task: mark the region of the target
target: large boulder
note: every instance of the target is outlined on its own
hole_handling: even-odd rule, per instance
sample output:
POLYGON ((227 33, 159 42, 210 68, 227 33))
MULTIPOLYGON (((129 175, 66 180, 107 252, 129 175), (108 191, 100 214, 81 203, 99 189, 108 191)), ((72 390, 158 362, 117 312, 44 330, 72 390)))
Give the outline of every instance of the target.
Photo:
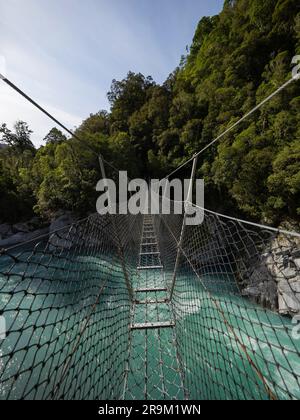
POLYGON ((76 222, 76 218, 74 214, 70 212, 68 212, 59 216, 55 219, 52 222, 49 229, 50 237, 49 235, 50 250, 61 249, 70 249, 73 245, 76 239, 76 228, 73 226, 76 222))
POLYGON ((24 232, 22 233, 27 233, 31 231, 32 230, 29 225, 30 224, 25 222, 23 223, 18 223, 12 226, 12 228, 15 233, 24 232))
POLYGON ((287 280, 281 280, 278 284, 278 293, 279 309, 279 313, 286 315, 291 314, 296 314, 300 313, 300 280, 298 276, 298 278, 287 280))
POLYGON ((51 234, 58 230, 63 229, 66 227, 70 226, 76 222, 76 216, 71 212, 67 212, 61 215, 60 215, 51 222, 49 230, 50 234, 51 234))
POLYGON ((279 235, 278 238, 273 241, 267 261, 268 268, 273 277, 273 278, 277 285, 278 299, 278 308, 280 314, 291 315, 300 313, 300 266, 299 262, 300 252, 300 239, 293 239, 289 238, 284 235, 279 235))
POLYGON ((45 229, 40 229, 35 231, 26 233, 24 232, 20 232, 0 241, 0 248, 9 248, 16 245, 24 243, 29 241, 33 241, 39 237, 47 234, 49 230, 48 228, 43 228, 45 229))
POLYGON ((275 311, 278 307, 278 301, 277 288, 276 283, 272 281, 264 281, 252 286, 248 286, 247 288, 243 290, 242 294, 250 298, 263 306, 275 311))
POLYGON ((300 239, 289 235, 280 234, 270 243, 265 251, 260 257, 258 262, 248 271, 245 283, 245 287, 241 294, 249 297, 259 303, 264 305, 285 315, 292 315, 300 313, 300 239))
POLYGON ((11 225, 4 223, 6 224, 0 224, 0 240, 4 239, 13 234, 12 228, 11 225))
POLYGON ((32 219, 26 222, 18 223, 11 225, 6 223, 4 224, 0 224, 0 241, 8 239, 14 237, 10 242, 16 243, 17 240, 22 242, 24 236, 21 234, 28 233, 33 233, 37 230, 38 235, 43 228, 45 228, 45 224, 37 217, 33 217, 32 219))

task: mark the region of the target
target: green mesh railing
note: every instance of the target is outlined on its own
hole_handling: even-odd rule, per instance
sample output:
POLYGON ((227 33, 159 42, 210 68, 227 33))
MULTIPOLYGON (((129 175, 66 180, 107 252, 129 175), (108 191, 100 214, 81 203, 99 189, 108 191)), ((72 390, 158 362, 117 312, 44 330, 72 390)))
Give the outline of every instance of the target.
POLYGON ((2 251, 0 258, 0 316, 6 320, 6 338, 0 340, 0 399, 163 399, 300 399, 300 341, 294 333, 292 321, 293 309, 299 300, 299 268, 295 263, 299 249, 299 238, 256 228, 250 228, 208 212, 201 226, 186 227, 182 243, 179 247, 182 216, 171 215, 151 217, 157 242, 161 267, 144 271, 136 270, 141 262, 141 241, 147 239, 147 227, 143 226, 143 216, 94 216, 33 242, 2 251), (260 289, 272 283, 275 288, 274 301, 252 302, 246 292, 250 286, 260 289), (170 328, 134 329, 136 323, 167 322, 170 328), (177 255, 180 261, 174 277, 174 268, 177 255), (285 316, 278 314, 284 308, 290 308, 285 316), (152 292, 148 290, 160 287, 167 290, 152 292), (174 286, 173 297, 169 301, 172 285, 174 286), (137 305, 144 300, 148 302, 145 306, 137 305))

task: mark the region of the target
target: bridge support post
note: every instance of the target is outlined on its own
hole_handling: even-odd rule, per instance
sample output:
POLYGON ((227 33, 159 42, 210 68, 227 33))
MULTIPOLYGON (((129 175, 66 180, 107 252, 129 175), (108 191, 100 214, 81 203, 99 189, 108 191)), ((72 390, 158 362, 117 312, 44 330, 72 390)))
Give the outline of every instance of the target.
POLYGON ((169 181, 168 177, 167 176, 165 186, 163 192, 161 203, 161 217, 158 218, 158 229, 160 229, 161 221, 161 219, 163 216, 164 202, 166 198, 167 184, 169 181))
MULTIPOLYGON (((116 223, 114 216, 110 212, 110 216, 112 223, 113 229, 115 238, 116 238, 118 252, 121 263, 126 285, 131 302, 133 302, 134 298, 134 294, 126 267, 125 260, 123 244, 122 244, 118 231, 116 223)), ((103 180, 106 180, 106 174, 104 165, 103 160, 101 155, 99 155, 99 163, 103 180)), ((108 188, 108 184, 104 186, 108 188)), ((108 190, 108 194, 109 196, 109 192, 108 190)))
POLYGON ((195 155, 193 160, 193 164, 192 169, 190 180, 188 192, 186 199, 184 203, 184 212, 182 225, 180 237, 179 241, 177 245, 177 254, 174 269, 171 287, 170 294, 170 300, 171 302, 173 296, 176 280, 177 273, 179 265, 181 253, 181 250, 183 242, 186 225, 187 213, 187 207, 189 202, 192 202, 193 185, 196 173, 198 157, 199 156, 195 155))

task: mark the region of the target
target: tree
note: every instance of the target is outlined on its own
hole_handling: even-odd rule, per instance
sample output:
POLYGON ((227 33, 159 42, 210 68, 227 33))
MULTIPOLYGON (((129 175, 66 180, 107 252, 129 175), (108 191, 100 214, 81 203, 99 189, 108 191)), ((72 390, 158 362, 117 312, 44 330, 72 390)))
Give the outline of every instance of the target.
POLYGON ((107 96, 111 105, 111 116, 112 128, 115 130, 124 131, 128 131, 128 123, 129 119, 133 113, 139 110, 145 102, 147 97, 147 90, 155 84, 150 76, 146 78, 141 74, 136 74, 132 72, 129 72, 126 79, 119 81, 113 80, 110 91, 107 96))
POLYGON ((268 177, 267 182, 268 190, 270 193, 270 197, 268 201, 269 206, 274 208, 282 215, 287 214, 294 219, 300 216, 300 144, 299 140, 296 140, 290 144, 284 147, 277 156, 273 163, 273 173, 268 177))
POLYGON ((270 30, 270 26, 272 22, 272 15, 276 6, 277 0, 263 0, 265 1, 257 0, 252 0, 250 6, 249 10, 250 20, 261 32, 270 30))
POLYGON ((0 150, 0 169, 1 187, 0 220, 13 223, 17 221, 24 220, 33 215, 33 211, 34 199, 30 183, 30 170, 35 153, 35 149, 30 139, 32 131, 29 128, 27 123, 19 121, 14 126, 14 131, 9 130, 6 124, 3 124, 0 129, 2 136, 2 141, 8 146, 0 150))
POLYGON ((15 151, 19 152, 23 152, 27 149, 34 150, 34 146, 30 139, 32 132, 29 128, 27 123, 21 121, 17 121, 14 126, 14 132, 8 129, 6 124, 2 124, 0 128, 0 134, 2 134, 2 141, 6 144, 12 147, 15 151))
POLYGON ((76 130, 76 134, 80 137, 85 136, 83 135, 87 132, 93 134, 100 133, 105 135, 109 135, 110 131, 110 127, 109 116, 108 112, 104 110, 103 110, 91 115, 85 120, 83 122, 80 127, 76 130))
MULTIPOLYGON (((163 176, 198 151, 202 149, 291 77, 291 58, 300 52, 300 27, 299 0, 226 0, 222 11, 218 16, 202 18, 197 27, 192 44, 180 65, 175 69, 161 86, 140 73, 129 72, 123 80, 113 80, 108 96, 111 106, 111 112, 101 111, 90 115, 76 131, 79 141, 75 137, 68 139, 56 128, 45 137, 46 145, 38 150, 36 154, 30 139, 31 132, 26 123, 20 122, 12 133, 4 123, 0 131, 7 147, 0 150, 1 175, 0 182, 7 205, 18 209, 19 199, 35 204, 36 211, 48 218, 59 209, 75 211, 82 214, 95 209, 95 184, 101 175, 97 156, 101 153, 105 159, 121 169, 130 169, 130 176, 147 177, 163 176)), ((266 221, 279 222, 288 217, 299 219, 299 187, 300 91, 300 85, 294 82, 279 93, 199 156, 198 175, 206 179, 206 202, 216 210, 225 210, 235 215, 266 221)), ((107 176, 116 176, 116 172, 107 165, 107 176)), ((183 176, 183 170, 177 174, 183 176)))
POLYGON ((54 127, 50 131, 45 137, 44 140, 47 143, 45 144, 54 143, 61 143, 66 141, 67 139, 67 137, 58 129, 54 127))

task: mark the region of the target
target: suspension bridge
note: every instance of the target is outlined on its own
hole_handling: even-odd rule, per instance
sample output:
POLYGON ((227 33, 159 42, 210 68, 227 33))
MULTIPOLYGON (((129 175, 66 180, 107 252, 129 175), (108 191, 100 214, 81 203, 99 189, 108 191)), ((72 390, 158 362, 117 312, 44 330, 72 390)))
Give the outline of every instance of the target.
MULTIPOLYGON (((286 269, 291 253, 299 252, 300 235, 248 222, 203 209, 205 215, 203 225, 188 227, 185 223, 186 214, 152 215, 94 215, 29 243, 2 250, 0 258, 0 315, 6 318, 7 336, 0 343, 0 399, 91 399, 110 400, 257 399, 268 400, 300 398, 300 340, 294 335, 291 320, 249 300, 243 293, 243 284, 264 284, 266 280, 285 284, 284 292, 278 287, 279 298, 288 304, 299 300, 298 282, 290 280, 290 271, 286 269)), ((116 169, 103 159, 100 169, 116 169)), ((196 169, 198 154, 183 165, 193 162, 196 169)), ((188 195, 185 205, 195 206, 188 195)), ((294 267, 295 275, 299 281, 299 267, 294 267)), ((191 170, 191 188, 195 171, 191 170)), ((46 114, 64 128, 53 116, 46 114)), ((11 87, 22 91, 9 81, 11 87)), ((222 134, 211 143, 221 140, 222 134)), ((45 112, 36 102, 29 100, 45 112)))

